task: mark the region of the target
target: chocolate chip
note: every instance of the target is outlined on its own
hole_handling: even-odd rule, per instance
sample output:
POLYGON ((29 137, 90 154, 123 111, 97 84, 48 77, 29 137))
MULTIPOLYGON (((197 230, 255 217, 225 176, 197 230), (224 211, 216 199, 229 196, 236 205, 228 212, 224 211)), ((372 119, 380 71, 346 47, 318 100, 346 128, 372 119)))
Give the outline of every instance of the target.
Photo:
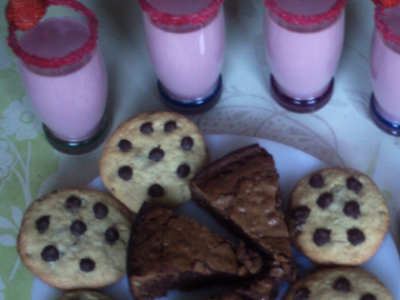
POLYGON ((57 248, 54 246, 50 245, 48 246, 47 246, 42 250, 41 255, 42 259, 47 262, 55 261, 59 259, 59 252, 57 248))
POLYGON ((348 292, 351 290, 351 286, 350 282, 347 278, 343 277, 339 277, 334 283, 333 288, 338 291, 341 292, 348 292))
POLYGON ((361 213, 360 211, 360 207, 357 201, 347 201, 344 206, 343 211, 345 215, 354 219, 357 219, 361 213))
POLYGON ((309 296, 311 292, 308 288, 304 287, 300 287, 302 288, 297 289, 293 298, 293 300, 305 300, 309 299, 309 296))
POLYGON ((318 174, 313 174, 309 179, 309 185, 314 188, 319 188, 323 187, 324 183, 324 179, 323 179, 322 175, 318 174))
POLYGON ((184 164, 180 165, 177 169, 177 175, 179 178, 183 178, 187 177, 190 173, 190 167, 188 165, 184 164))
POLYGON ((126 181, 130 180, 132 178, 133 172, 132 168, 129 166, 122 166, 124 167, 120 167, 118 171, 118 174, 120 178, 126 181))
POLYGON ((175 121, 168 121, 164 126, 164 131, 168 133, 173 132, 177 127, 177 125, 175 121))
POLYGON ((88 258, 85 258, 80 260, 80 269, 84 272, 90 272, 94 270, 95 268, 95 262, 88 258))
POLYGON ((67 208, 74 209, 80 208, 82 204, 82 200, 76 196, 72 195, 66 200, 66 204, 65 202, 67 208))
POLYGON ((77 220, 73 222, 70 227, 70 230, 73 235, 78 236, 82 235, 86 232, 87 228, 86 224, 82 221, 81 220, 77 220))
POLYGON ((153 131, 152 123, 150 122, 146 122, 148 123, 144 123, 140 128, 140 132, 143 134, 147 134, 146 135, 153 133, 154 129, 153 131))
POLYGON ((377 300, 376 296, 370 293, 366 293, 368 294, 364 294, 360 299, 361 300, 377 300))
POLYGON ((346 179, 346 185, 349 190, 351 190, 357 194, 359 193, 363 186, 362 183, 353 176, 352 176, 346 179))
POLYGON ((48 228, 50 223, 50 216, 43 216, 36 220, 35 225, 36 223, 36 228, 40 234, 44 233, 48 228))
POLYGON ((313 238, 314 243, 318 246, 322 246, 329 242, 330 240, 330 238, 331 230, 320 228, 321 229, 317 229, 314 233, 313 238))
POLYGON ((100 202, 97 202, 93 207, 93 211, 95 216, 97 219, 101 219, 105 218, 108 214, 108 207, 104 204, 100 202))
POLYGON ((194 144, 194 142, 192 138, 190 137, 186 137, 182 139, 181 144, 182 149, 186 151, 190 151, 192 148, 194 144))
POLYGON ((164 195, 164 190, 162 186, 158 184, 152 184, 148 190, 148 194, 152 197, 160 197, 164 195))
POLYGON ((113 245, 119 238, 119 233, 116 229, 112 228, 108 228, 105 233, 105 239, 108 244, 113 245))
POLYGON ((155 162, 159 162, 164 158, 164 154, 165 154, 163 150, 159 147, 151 150, 148 157, 149 159, 155 161, 155 162))
POLYGON ((352 229, 347 230, 347 233, 348 241, 354 246, 358 245, 364 242, 365 240, 365 236, 363 232, 360 229, 354 228, 352 229))
POLYGON ((129 141, 125 139, 122 139, 118 144, 119 149, 123 152, 128 152, 130 151, 132 147, 132 143, 129 141))
POLYGON ((328 193, 324 193, 318 197, 317 202, 318 206, 323 209, 325 209, 329 207, 333 201, 333 196, 332 194, 327 192, 328 193))
POLYGON ((292 211, 291 216, 293 219, 302 224, 305 224, 308 218, 311 211, 309 207, 305 206, 298 206, 292 211))

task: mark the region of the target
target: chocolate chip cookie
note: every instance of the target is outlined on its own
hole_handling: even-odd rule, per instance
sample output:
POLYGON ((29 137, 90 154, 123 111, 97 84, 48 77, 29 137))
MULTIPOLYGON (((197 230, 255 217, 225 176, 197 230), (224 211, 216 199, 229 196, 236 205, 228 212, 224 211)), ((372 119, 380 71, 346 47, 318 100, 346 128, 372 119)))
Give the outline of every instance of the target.
POLYGON ((369 259, 380 246, 389 226, 390 218, 385 201, 375 183, 366 175, 356 170, 348 168, 328 168, 310 174, 301 180, 294 189, 291 194, 288 220, 291 237, 294 245, 302 252, 313 261, 320 264, 347 265, 360 265, 369 259))
POLYGON ((82 290, 78 290, 80 291, 75 291, 69 292, 64 294, 55 300, 113 300, 112 298, 104 294, 98 292, 92 291, 82 290))
POLYGON ((54 287, 65 290, 99 288, 118 281, 126 272, 126 254, 131 225, 131 215, 128 209, 121 203, 110 195, 93 190, 73 188, 63 188, 43 196, 33 202, 25 213, 19 233, 17 246, 19 254, 23 263, 32 273, 43 281, 54 287))
POLYGON ((199 170, 209 163, 209 157, 207 147, 202 135, 197 126, 191 121, 180 114, 168 112, 145 112, 137 115, 121 124, 111 136, 105 145, 100 162, 100 174, 105 187, 118 199, 134 212, 138 212, 144 200, 163 207, 175 207, 187 201, 191 198, 189 182, 199 170))
POLYGON ((388 290, 379 279, 370 273, 358 267, 338 267, 318 270, 308 275, 291 286, 282 300, 337 300, 341 299, 352 300, 391 300, 393 299, 388 290))

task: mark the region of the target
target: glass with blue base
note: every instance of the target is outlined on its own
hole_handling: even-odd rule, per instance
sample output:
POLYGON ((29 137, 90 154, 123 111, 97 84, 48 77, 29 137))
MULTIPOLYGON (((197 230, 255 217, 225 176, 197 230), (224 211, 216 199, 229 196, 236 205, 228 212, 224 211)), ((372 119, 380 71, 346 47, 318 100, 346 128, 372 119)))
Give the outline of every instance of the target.
POLYGON ((174 0, 170 1, 160 0, 139 0, 142 9, 146 43, 150 59, 158 80, 158 90, 161 102, 171 109, 183 113, 200 113, 210 109, 220 100, 222 89, 222 78, 221 73, 225 50, 225 23, 223 5, 224 0, 174 0))
POLYGON ((386 8, 379 4, 375 8, 375 27, 372 40, 370 60, 372 91, 370 102, 370 112, 373 120, 377 126, 384 132, 394 136, 400 136, 400 41, 400 27, 398 26, 400 22, 400 5, 390 8, 386 8))

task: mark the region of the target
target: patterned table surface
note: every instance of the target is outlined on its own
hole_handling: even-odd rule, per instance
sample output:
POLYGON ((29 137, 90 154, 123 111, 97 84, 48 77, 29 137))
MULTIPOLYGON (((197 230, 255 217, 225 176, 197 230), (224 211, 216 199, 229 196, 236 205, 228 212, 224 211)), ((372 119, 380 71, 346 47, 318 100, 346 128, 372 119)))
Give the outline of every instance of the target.
MULTIPOLYGON (((384 134, 372 122, 368 112, 371 89, 368 59, 373 28, 373 6, 370 0, 349 0, 346 9, 346 33, 343 53, 335 78, 335 88, 332 100, 321 110, 312 114, 296 114, 285 111, 273 102, 269 93, 269 69, 263 49, 262 33, 263 11, 264 3, 260 0, 226 0, 225 11, 227 26, 227 50, 223 70, 224 88, 221 101, 210 112, 190 117, 200 128, 204 134, 220 133, 253 136, 276 141, 304 151, 333 166, 348 166, 369 174, 380 187, 390 209, 392 218, 390 231, 399 247, 400 189, 400 139, 384 134)), ((55 151, 47 144, 39 121, 29 102, 18 74, 15 57, 6 44, 6 24, 4 18, 0 18, 0 255, 0 299, 30 300, 32 276, 21 264, 16 251, 16 237, 24 211, 32 200, 45 193, 62 186, 85 186, 98 175, 98 164, 101 148, 89 154, 75 157, 61 154, 55 151)), ((165 109, 157 98, 155 74, 151 66, 145 45, 141 12, 137 1, 118 0, 114 1, 86 0, 85 4, 95 11, 100 21, 100 41, 109 74, 109 110, 113 118, 113 128, 137 112, 165 109)), ((6 2, 1 0, 0 11, 4 11, 6 2)))

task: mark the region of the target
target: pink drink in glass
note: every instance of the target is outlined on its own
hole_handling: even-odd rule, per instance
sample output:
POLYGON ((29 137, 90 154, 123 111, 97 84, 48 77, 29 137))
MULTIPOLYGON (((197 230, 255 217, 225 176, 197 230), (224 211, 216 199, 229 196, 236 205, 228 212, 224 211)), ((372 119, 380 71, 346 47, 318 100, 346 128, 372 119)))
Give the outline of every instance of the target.
MULTIPOLYGON (((98 131, 106 107, 107 91, 107 78, 103 60, 100 49, 96 47, 81 60, 74 64, 55 69, 44 69, 25 64, 23 60, 19 62, 20 72, 26 90, 40 118, 55 136, 63 140, 74 141, 80 141, 89 138, 98 131)), ((73 18, 61 17, 53 17, 41 22, 32 29, 24 33, 20 40, 21 46, 25 51, 43 58, 62 57, 82 47, 86 43, 90 33, 87 25, 73 18)))
POLYGON ((386 132, 396 136, 400 134, 400 39, 400 6, 388 9, 381 7, 377 7, 375 14, 375 28, 372 41, 370 60, 371 74, 371 78, 373 93, 371 104, 372 115, 378 126, 386 132))
POLYGON ((265 11, 264 28, 264 39, 268 62, 272 73, 272 82, 281 95, 289 99, 293 99, 292 103, 298 103, 298 107, 284 107, 290 110, 298 112, 311 112, 324 106, 331 95, 325 95, 332 92, 334 74, 340 59, 344 38, 344 21, 343 0, 340 8, 336 9, 336 15, 325 15, 338 4, 338 0, 276 0, 278 11, 288 13, 290 17, 286 19, 267 7, 265 11), (319 97, 327 98, 318 107, 310 108, 317 102, 319 97), (301 106, 309 101, 310 106, 304 110, 301 106), (300 21, 291 23, 291 19, 300 21))
POLYGON ((144 9, 144 26, 147 46, 151 60, 159 81, 161 92, 172 101, 183 104, 182 106, 194 104, 197 100, 206 98, 220 88, 220 75, 224 58, 225 46, 225 25, 223 9, 219 5, 213 14, 205 17, 201 16, 202 12, 215 2, 215 0, 148 0, 142 2, 152 9, 151 11, 144 9), (178 23, 168 20, 169 16, 177 16, 178 23), (154 18, 156 13, 164 17, 165 21, 154 18))
POLYGON ((74 18, 62 16, 44 18, 30 29, 19 34, 18 29, 13 22, 8 24, 8 45, 19 58, 19 69, 26 90, 35 109, 42 121, 45 135, 48 142, 58 151, 69 154, 84 154, 97 148, 106 137, 109 122, 105 112, 107 95, 107 75, 100 48, 97 44, 98 36, 98 22, 94 13, 77 0, 47 0, 43 2, 47 7, 54 5, 68 7, 86 18, 86 23, 74 18))

